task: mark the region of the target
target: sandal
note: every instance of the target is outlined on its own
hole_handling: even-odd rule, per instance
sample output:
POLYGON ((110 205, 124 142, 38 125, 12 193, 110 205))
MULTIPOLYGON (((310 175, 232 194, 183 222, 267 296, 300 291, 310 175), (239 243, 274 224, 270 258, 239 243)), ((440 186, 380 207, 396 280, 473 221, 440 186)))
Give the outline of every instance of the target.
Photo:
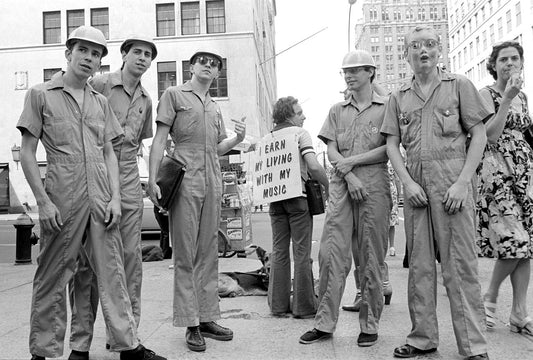
POLYGON ((405 358, 411 358, 420 355, 428 354, 437 351, 437 348, 433 348, 425 350, 420 349, 408 344, 406 344, 399 347, 395 348, 393 353, 394 357, 405 358))
POLYGON ((495 327, 496 313, 496 303, 491 302, 487 300, 484 301, 484 306, 486 318, 486 325, 487 329, 492 329, 495 327))
POLYGON ((517 333, 521 333, 528 336, 533 336, 533 320, 532 318, 528 316, 521 320, 519 320, 512 314, 511 313, 510 320, 510 328, 511 332, 517 333))

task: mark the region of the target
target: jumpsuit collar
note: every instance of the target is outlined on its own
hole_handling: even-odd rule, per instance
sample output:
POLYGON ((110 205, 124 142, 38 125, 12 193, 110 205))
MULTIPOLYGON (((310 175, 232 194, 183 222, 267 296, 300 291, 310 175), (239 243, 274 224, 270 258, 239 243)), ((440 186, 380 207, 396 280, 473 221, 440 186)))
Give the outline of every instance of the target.
MULTIPOLYGON (((124 88, 124 85, 122 79, 122 69, 118 69, 117 71, 110 73, 110 84, 112 88, 116 86, 120 86, 124 88)), ((143 86, 141 80, 140 79, 137 88, 141 89, 140 90, 140 94, 143 96, 147 96, 147 94, 146 90, 143 86)))
MULTIPOLYGON (((181 90, 185 92, 190 92, 194 94, 194 91, 191 84, 190 80, 183 84, 183 85, 181 90)), ((210 102, 215 102, 211 97, 208 90, 207 94, 206 92, 205 100, 205 104, 209 103, 210 102)))
MULTIPOLYGON (((46 84, 46 90, 62 89, 64 90, 65 85, 64 87, 63 75, 66 71, 60 71, 53 75, 51 79, 46 84)), ((98 94, 98 92, 92 88, 93 87, 87 81, 85 85, 85 90, 89 90, 90 91, 94 94, 98 94)))
MULTIPOLYGON (((372 91, 371 105, 372 104, 377 104, 384 105, 386 102, 386 97, 380 95, 374 91, 372 91)), ((358 109, 356 105, 355 100, 352 93, 348 94, 350 95, 340 104, 344 107, 351 105, 358 109)), ((366 109, 361 109, 360 113, 361 112, 365 110, 366 109)))
MULTIPOLYGON (((456 79, 456 75, 447 72, 439 67, 437 68, 438 80, 438 84, 439 84, 444 81, 451 81, 456 79)), ((412 89, 414 90, 415 88, 415 76, 413 75, 410 82, 407 82, 403 84, 399 91, 402 92, 406 92, 412 89)))

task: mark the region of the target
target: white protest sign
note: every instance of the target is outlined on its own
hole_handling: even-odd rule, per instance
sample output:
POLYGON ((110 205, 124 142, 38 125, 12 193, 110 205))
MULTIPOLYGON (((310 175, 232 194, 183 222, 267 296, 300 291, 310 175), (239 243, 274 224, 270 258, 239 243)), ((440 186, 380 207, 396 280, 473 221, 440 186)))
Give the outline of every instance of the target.
POLYGON ((263 204, 292 198, 302 196, 302 188, 300 168, 300 158, 299 154, 297 128, 293 127, 289 127, 271 133, 262 138, 256 147, 255 154, 255 159, 253 189, 253 194, 254 204, 263 204))

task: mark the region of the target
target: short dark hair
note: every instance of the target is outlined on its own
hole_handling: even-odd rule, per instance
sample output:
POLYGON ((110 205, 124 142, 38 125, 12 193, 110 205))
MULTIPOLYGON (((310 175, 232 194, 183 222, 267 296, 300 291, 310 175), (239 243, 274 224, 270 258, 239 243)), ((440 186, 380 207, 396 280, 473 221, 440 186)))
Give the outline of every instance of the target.
POLYGON ((291 96, 283 97, 277 100, 273 108, 273 112, 272 116, 273 116, 274 123, 278 124, 286 122, 287 120, 295 115, 294 111, 293 106, 298 103, 298 99, 291 96))
POLYGON ((514 41, 506 41, 494 45, 491 54, 487 60, 487 64, 486 66, 488 71, 493 78, 497 81, 497 73, 494 68, 496 64, 496 61, 499 55, 499 53, 502 49, 512 47, 516 48, 518 52, 523 64, 524 56, 524 51, 522 46, 518 42, 514 41))

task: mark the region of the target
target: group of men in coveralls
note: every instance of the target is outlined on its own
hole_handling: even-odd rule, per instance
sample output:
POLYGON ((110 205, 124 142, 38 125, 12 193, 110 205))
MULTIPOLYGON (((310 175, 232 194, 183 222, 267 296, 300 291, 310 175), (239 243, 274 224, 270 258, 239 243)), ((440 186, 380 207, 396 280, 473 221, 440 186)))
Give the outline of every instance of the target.
MULTIPOLYGON (((137 332, 140 320, 142 271, 141 245, 142 191, 137 164, 137 153, 143 139, 152 137, 152 100, 141 84, 141 78, 158 54, 153 40, 143 36, 130 36, 121 44, 122 66, 117 72, 92 77, 100 68, 101 60, 108 52, 106 39, 101 31, 91 26, 81 26, 71 33, 66 43, 67 69, 55 74, 50 81, 30 88, 25 97, 24 107, 17 126, 22 134, 21 160, 24 173, 38 204, 41 229, 41 247, 33 287, 29 345, 33 360, 62 356, 67 322, 66 289, 68 284, 72 316, 69 360, 88 360, 98 304, 100 300, 106 326, 107 348, 120 354, 120 360, 166 360, 140 344, 137 332), (41 182, 36 156, 39 139, 45 148, 48 167, 45 183, 41 182)), ((187 326, 186 341, 191 350, 205 351, 204 336, 220 340, 232 340, 233 333, 215 322, 220 316, 217 287, 217 225, 220 214, 221 176, 218 158, 244 139, 246 128, 243 118, 235 124, 236 137, 227 140, 220 109, 209 95, 209 87, 222 68, 222 57, 211 52, 197 51, 190 59, 191 82, 166 89, 158 107, 157 128, 150 157, 149 195, 156 205, 161 195, 155 179, 169 132, 176 145, 175 156, 188 166, 180 194, 171 206, 171 237, 178 251, 175 257, 174 322, 175 326, 187 326)))
MULTIPOLYGON (((403 184, 405 195, 405 225, 409 255, 409 308, 413 327, 405 344, 393 350, 396 357, 409 358, 437 351, 438 339, 436 312, 436 252, 440 252, 445 286, 449 296, 454 329, 460 354, 470 359, 488 359, 474 240, 474 216, 471 180, 486 142, 484 120, 491 114, 471 82, 462 76, 446 73, 437 66, 441 50, 439 35, 432 28, 418 27, 407 33, 405 55, 415 74, 412 80, 387 99, 371 90, 377 67, 368 53, 356 50, 345 57, 342 71, 350 93, 346 100, 333 106, 320 133, 336 171, 330 183, 329 205, 319 253, 320 271, 319 302, 314 329, 301 336, 300 342, 306 344, 329 338, 335 330, 344 285, 351 266, 351 246, 357 246, 361 294, 359 346, 370 346, 376 344, 383 305, 382 277, 387 243, 388 219, 391 204, 386 163, 388 156, 403 184), (400 142, 407 151, 406 165, 399 151, 400 142), (471 139, 467 149, 467 134, 471 139)), ((30 327, 30 350, 33 360, 62 356, 67 319, 66 302, 67 283, 72 310, 71 360, 88 360, 98 299, 102 306, 109 348, 120 353, 120 359, 165 359, 140 344, 137 333, 141 311, 140 299, 142 272, 140 253, 140 220, 142 212, 142 192, 135 158, 142 139, 151 137, 152 101, 139 81, 158 53, 153 41, 140 35, 127 38, 121 46, 123 67, 114 73, 93 77, 108 51, 105 36, 92 26, 75 28, 66 42, 67 71, 56 73, 50 81, 30 88, 17 126, 22 134, 21 164, 39 206, 42 241, 34 282, 30 327), (40 139, 46 151, 48 168, 44 186, 41 181, 35 154, 40 139)), ((176 146, 173 156, 188 166, 181 190, 169 209, 171 239, 179 250, 174 253, 174 325, 186 327, 186 343, 193 352, 206 350, 205 337, 231 341, 233 333, 215 322, 220 316, 217 289, 218 266, 216 241, 222 187, 218 157, 239 143, 245 136, 244 118, 235 123, 236 136, 228 140, 219 107, 209 95, 209 87, 222 68, 223 59, 217 54, 200 50, 190 58, 191 82, 168 88, 158 102, 157 126, 150 155, 148 194, 157 206, 161 193, 155 180, 169 133, 176 146)))
POLYGON ((359 346, 372 346, 378 342, 379 321, 383 307, 383 279, 391 203, 386 160, 390 160, 404 187, 405 226, 409 259, 408 300, 412 328, 405 344, 394 349, 393 356, 401 358, 411 358, 435 352, 439 344, 436 311, 436 253, 440 253, 444 283, 450 302, 453 326, 460 354, 469 359, 488 359, 484 315, 477 270, 472 179, 486 143, 484 120, 493 115, 471 82, 463 76, 445 72, 437 66, 442 49, 438 33, 430 27, 416 27, 405 36, 405 57, 414 72, 413 78, 388 98, 380 96, 371 87, 377 69, 369 52, 357 50, 345 55, 342 67, 349 94, 346 100, 332 107, 319 135, 328 146, 328 156, 335 170, 330 183, 329 205, 320 246, 319 259, 320 272, 318 296, 319 303, 313 329, 300 336, 300 343, 309 344, 332 337, 338 319, 340 302, 351 265, 350 246, 357 248, 359 281, 361 289, 359 346), (406 164, 399 150, 400 142, 406 150, 406 164), (471 144, 466 145, 467 135, 471 144))

